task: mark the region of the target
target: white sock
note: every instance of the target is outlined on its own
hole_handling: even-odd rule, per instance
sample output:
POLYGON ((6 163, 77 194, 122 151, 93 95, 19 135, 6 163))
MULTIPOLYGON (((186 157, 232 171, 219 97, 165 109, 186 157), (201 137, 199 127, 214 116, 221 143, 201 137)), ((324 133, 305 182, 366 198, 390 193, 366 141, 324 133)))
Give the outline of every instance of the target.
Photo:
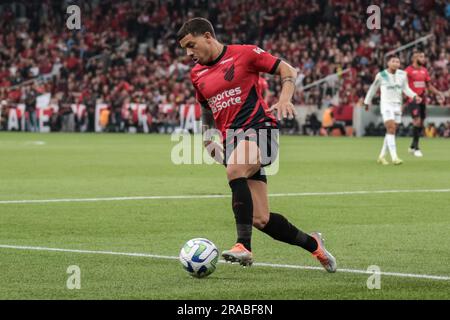
POLYGON ((385 139, 386 139, 386 143, 390 153, 392 160, 394 160, 398 159, 397 153, 396 150, 396 146, 395 135, 391 134, 386 134, 385 139))
POLYGON ((379 156, 381 158, 385 157, 386 152, 387 148, 387 145, 386 136, 383 141, 383 145, 379 156))

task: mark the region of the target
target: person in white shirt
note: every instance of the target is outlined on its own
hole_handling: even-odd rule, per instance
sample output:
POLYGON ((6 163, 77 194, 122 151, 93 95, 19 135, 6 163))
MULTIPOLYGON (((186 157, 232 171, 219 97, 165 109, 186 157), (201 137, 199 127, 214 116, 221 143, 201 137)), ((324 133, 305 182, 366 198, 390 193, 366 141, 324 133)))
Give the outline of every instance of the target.
POLYGON ((388 68, 378 73, 377 74, 365 97, 364 104, 367 111, 371 104, 372 98, 380 87, 381 93, 380 106, 382 118, 386 128, 386 133, 382 149, 377 162, 384 165, 390 164, 385 157, 387 149, 389 150, 393 165, 399 165, 404 162, 397 156, 395 137, 397 126, 401 121, 403 93, 409 97, 415 99, 416 103, 421 103, 421 99, 416 93, 411 90, 409 86, 406 72, 399 69, 400 65, 400 59, 394 55, 389 57, 387 62, 388 68))

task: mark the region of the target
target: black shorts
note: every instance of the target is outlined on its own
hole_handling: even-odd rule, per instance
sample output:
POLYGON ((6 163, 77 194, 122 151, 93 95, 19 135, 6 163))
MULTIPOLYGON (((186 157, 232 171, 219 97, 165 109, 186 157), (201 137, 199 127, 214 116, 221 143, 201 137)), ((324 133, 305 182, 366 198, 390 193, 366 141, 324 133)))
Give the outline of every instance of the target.
POLYGON ((419 104, 414 101, 408 104, 409 111, 411 114, 412 118, 418 118, 422 119, 422 120, 426 118, 426 107, 425 103, 421 103, 419 104))
POLYGON ((243 130, 234 135, 227 135, 226 141, 223 143, 224 157, 224 162, 225 168, 229 162, 231 154, 241 140, 255 141, 260 149, 260 155, 261 169, 257 173, 247 179, 264 181, 265 183, 267 180, 263 167, 267 166, 275 162, 278 156, 278 150, 279 146, 278 141, 279 133, 279 129, 269 127, 257 128, 259 129, 250 128, 244 132, 243 130))

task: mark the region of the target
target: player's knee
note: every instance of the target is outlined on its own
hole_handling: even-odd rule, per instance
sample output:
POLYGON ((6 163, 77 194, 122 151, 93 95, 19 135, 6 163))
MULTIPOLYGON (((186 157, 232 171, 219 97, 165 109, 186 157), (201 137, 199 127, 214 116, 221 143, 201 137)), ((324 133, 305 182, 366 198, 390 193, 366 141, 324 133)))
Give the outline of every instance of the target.
POLYGON ((243 177, 247 177, 246 172, 242 166, 230 165, 229 165, 226 170, 227 177, 229 181, 239 178, 243 177))
POLYGON ((247 178, 255 173, 259 167, 255 167, 250 165, 228 165, 226 171, 227 177, 229 181, 242 177, 246 177, 247 178))
POLYGON ((269 215, 267 214, 260 216, 254 216, 253 219, 253 226, 258 229, 263 229, 267 224, 269 220, 269 215))

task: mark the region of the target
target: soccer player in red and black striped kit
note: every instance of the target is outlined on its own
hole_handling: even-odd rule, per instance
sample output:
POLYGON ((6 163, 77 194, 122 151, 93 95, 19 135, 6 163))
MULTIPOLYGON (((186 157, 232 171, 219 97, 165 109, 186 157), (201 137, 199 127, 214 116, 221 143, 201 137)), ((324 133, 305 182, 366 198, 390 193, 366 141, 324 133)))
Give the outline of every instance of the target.
POLYGON ((408 107, 411 113, 413 120, 413 139, 409 151, 412 154, 417 157, 422 157, 423 155, 419 147, 419 140, 423 130, 424 122, 426 115, 425 94, 427 89, 428 89, 438 96, 439 96, 441 100, 445 101, 445 95, 430 83, 431 79, 426 68, 424 67, 426 60, 424 53, 419 51, 414 53, 412 59, 412 64, 405 69, 408 75, 409 87, 422 98, 422 102, 419 104, 414 101, 416 100, 410 100, 408 107))
POLYGON ((203 18, 194 18, 184 23, 177 34, 180 45, 194 61, 195 65, 191 71, 191 79, 196 92, 196 98, 202 106, 202 120, 204 125, 214 123, 222 136, 222 146, 207 138, 203 143, 212 157, 225 165, 228 180, 232 193, 232 208, 235 218, 237 233, 236 245, 222 253, 225 260, 239 263, 244 266, 253 264, 251 241, 253 226, 277 240, 301 247, 312 253, 328 272, 336 272, 336 260, 325 248, 321 234, 317 232, 309 234, 302 232, 280 214, 269 211, 267 188, 267 181, 263 167, 273 162, 277 154, 277 120, 271 111, 276 111, 278 119, 294 116, 294 107, 291 101, 295 88, 296 70, 287 63, 253 45, 224 45, 216 39, 213 27, 209 21, 203 18), (278 102, 269 109, 261 94, 257 81, 261 72, 281 75, 282 88, 278 102), (263 148, 270 153, 269 159, 264 156, 263 148), (267 133, 266 138, 261 140, 261 133, 267 133), (236 161, 236 157, 244 161, 236 161))

